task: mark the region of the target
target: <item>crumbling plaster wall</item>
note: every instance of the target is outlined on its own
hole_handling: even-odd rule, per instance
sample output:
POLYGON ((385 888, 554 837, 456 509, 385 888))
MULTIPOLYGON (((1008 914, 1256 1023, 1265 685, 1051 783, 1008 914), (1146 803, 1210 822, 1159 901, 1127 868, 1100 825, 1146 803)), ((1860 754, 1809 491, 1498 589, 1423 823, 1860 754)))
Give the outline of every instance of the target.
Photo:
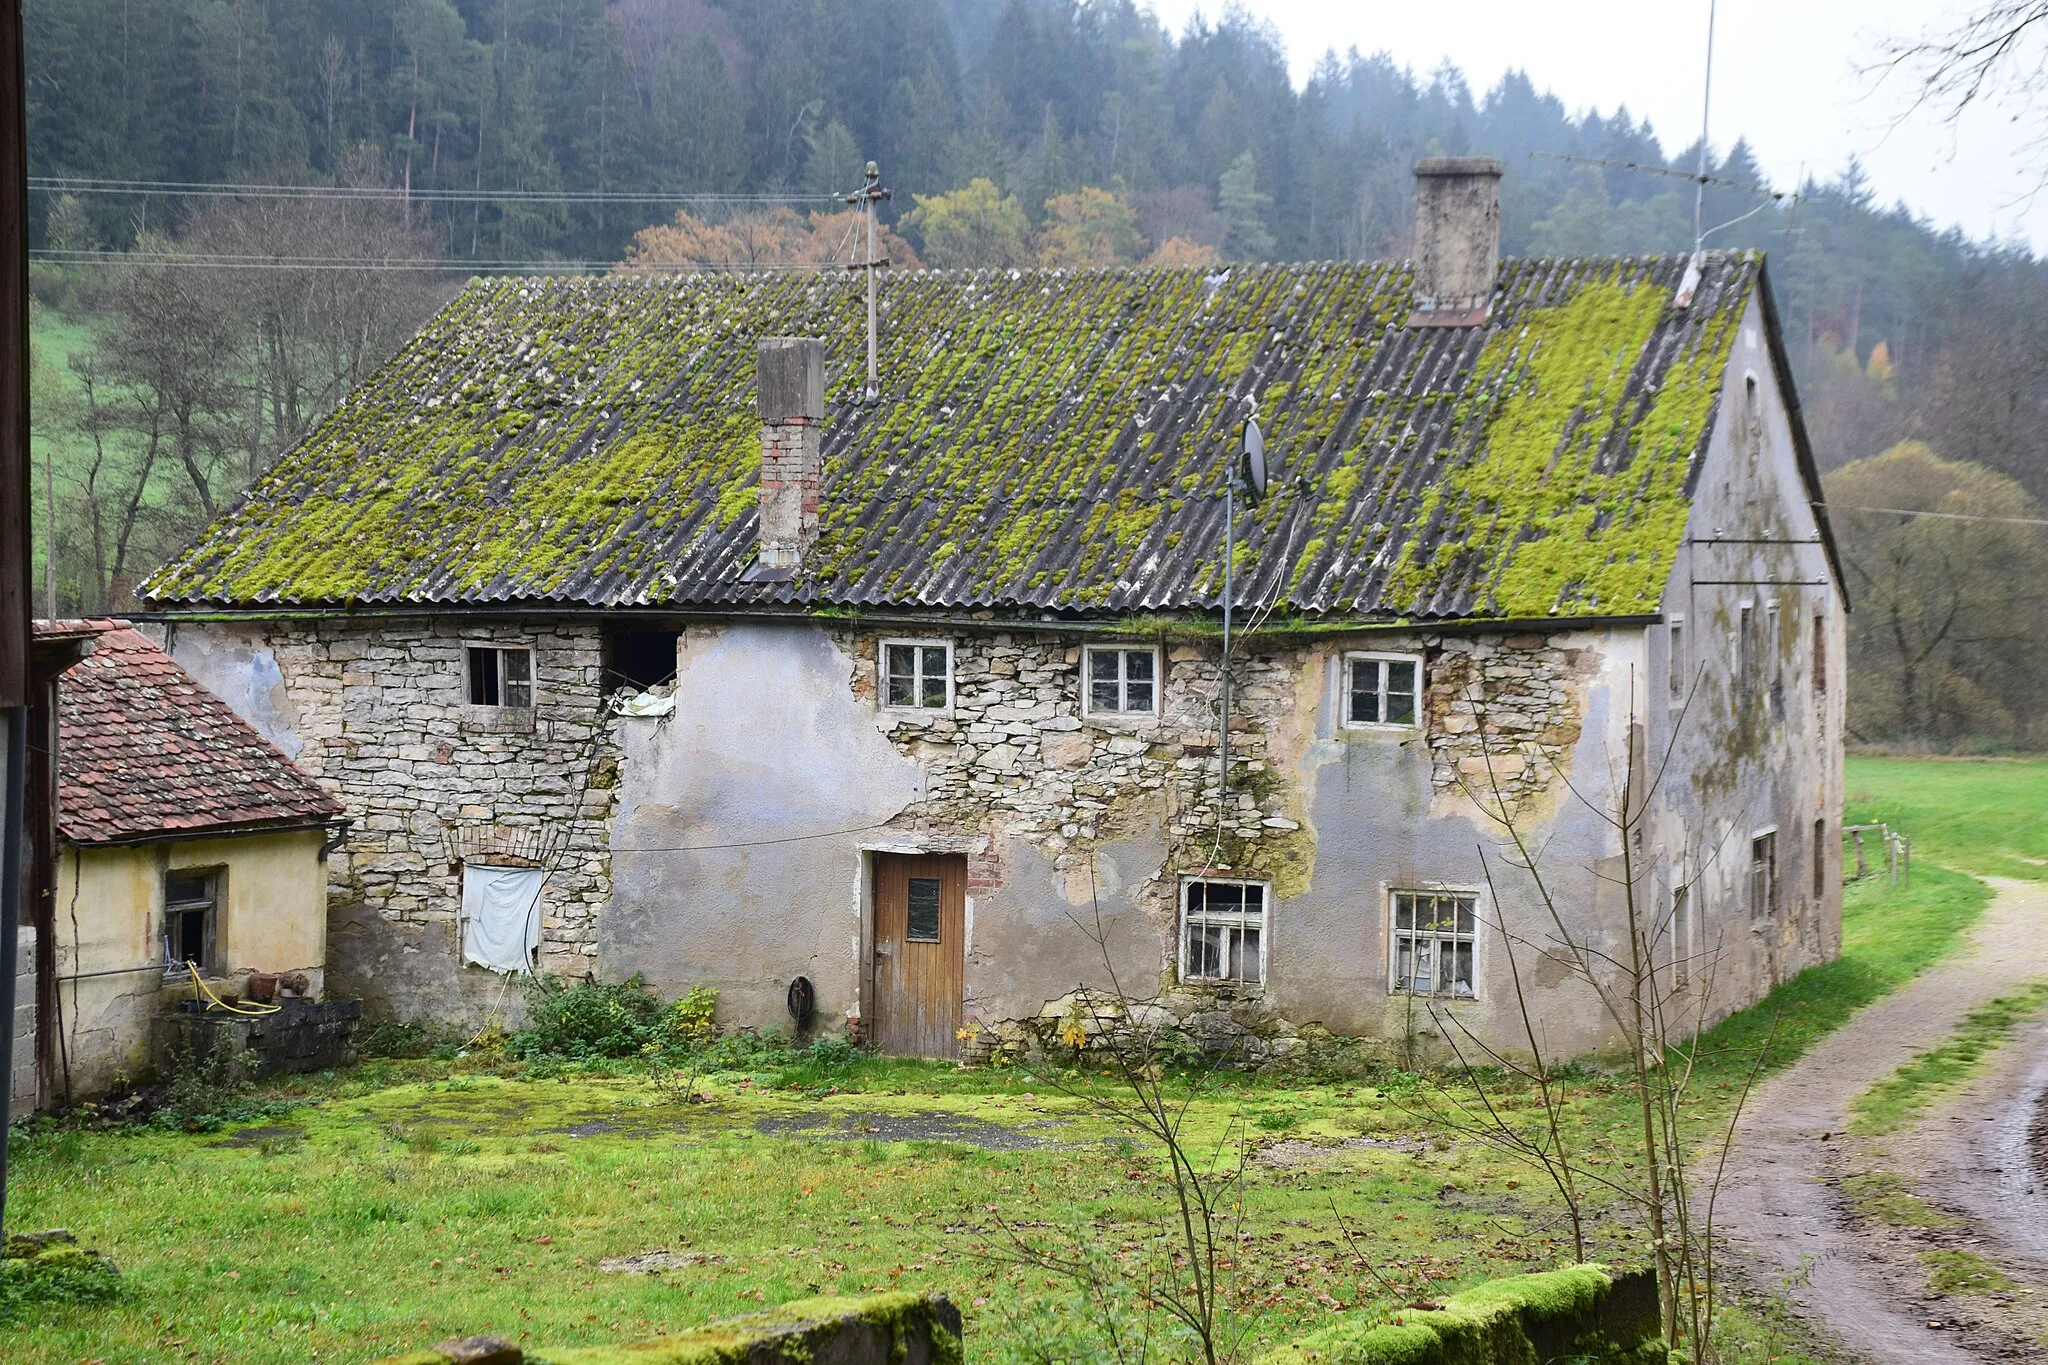
MULTIPOLYGON (((1480 849, 1489 850, 1506 912, 1532 938, 1540 905, 1503 865, 1502 803, 1552 861, 1545 869, 1562 904, 1581 908, 1594 944, 1619 942, 1618 913, 1596 901, 1593 861, 1615 851, 1601 812, 1565 797, 1565 775, 1606 772, 1629 675, 1613 668, 1614 632, 1472 637, 1431 633, 1296 645, 1254 644, 1236 658, 1232 802, 1218 803, 1215 644, 1164 643, 1160 715, 1137 720, 1085 714, 1078 689, 1083 645, 1069 635, 983 628, 883 633, 795 623, 691 627, 680 646, 675 716, 623 722, 617 899, 599 940, 606 975, 639 971, 671 991, 700 981, 718 985, 728 1021, 774 1025, 791 975, 810 976, 825 1017, 858 1015, 867 855, 882 850, 965 853, 969 865, 968 1017, 1004 1041, 1073 988, 1109 985, 1098 934, 1127 994, 1164 997, 1176 1014, 1267 1018, 1432 1045, 1438 1023, 1387 990, 1387 892, 1394 887, 1488 888, 1480 849), (1269 881, 1275 893, 1265 988, 1234 999, 1176 983, 1180 878, 1204 872, 1269 881), (1339 667, 1347 647, 1425 653, 1430 681, 1425 728, 1400 732, 1352 730, 1335 723, 1339 667), (876 705, 877 662, 883 638, 949 639, 954 649, 954 705, 943 714, 890 710, 876 705)), ((1596 1005, 1554 969, 1526 963, 1550 989, 1536 1007, 1548 1044, 1585 1052, 1612 1044, 1596 1005)), ((1513 989, 1497 930, 1486 933, 1480 999, 1453 1005, 1468 1025, 1506 1043, 1513 989)))
POLYGON ((1648 756, 1664 765, 1643 827, 1654 871, 1645 881, 1649 901, 1668 923, 1674 886, 1689 887, 1692 944, 1671 949, 1689 960, 1688 1010, 1711 1021, 1753 1001, 1806 967, 1834 958, 1841 949, 1841 835, 1847 605, 1834 577, 1798 467, 1789 412, 1767 350, 1760 308, 1752 301, 1733 348, 1714 434, 1699 471, 1688 535, 1666 589, 1666 624, 1651 631, 1641 694, 1648 756), (1748 881, 1753 837, 1775 830, 1777 887, 1775 908, 1753 915, 1748 881), (1741 611, 1750 607, 1756 644, 1752 681, 1741 681, 1741 611), (1815 686, 1813 657, 1816 614, 1825 643, 1825 685, 1815 686), (1669 624, 1683 626, 1676 684, 1669 624))
POLYGON ((598 912, 611 896, 609 831, 617 769, 600 704, 601 644, 595 625, 555 618, 374 618, 178 623, 166 642, 174 658, 341 800, 351 820, 345 844, 329 860, 330 983, 337 992, 361 996, 372 1011, 405 1019, 473 1020, 492 1008, 516 1016, 520 998, 490 972, 460 966, 456 954, 461 882, 458 856, 494 847, 547 853, 550 869, 542 894, 544 969, 578 975, 595 967, 598 912), (521 711, 468 705, 463 650, 472 643, 532 648, 534 707, 521 711))
POLYGON ((126 846, 65 847, 59 860, 55 893, 56 954, 61 1030, 61 1070, 74 1097, 97 1095, 144 1076, 150 1068, 154 1016, 193 993, 187 977, 164 971, 161 935, 165 876, 176 870, 218 870, 214 973, 233 980, 250 971, 307 973, 315 995, 321 987, 326 955, 326 920, 319 855, 324 836, 320 829, 126 846))

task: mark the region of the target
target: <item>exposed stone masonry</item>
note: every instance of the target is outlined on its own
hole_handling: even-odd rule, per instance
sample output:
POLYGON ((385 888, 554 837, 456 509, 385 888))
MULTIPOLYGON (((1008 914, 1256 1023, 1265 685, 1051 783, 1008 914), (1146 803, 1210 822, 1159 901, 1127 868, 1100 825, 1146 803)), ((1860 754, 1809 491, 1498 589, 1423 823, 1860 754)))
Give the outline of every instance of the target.
POLYGON ((352 820, 346 844, 328 861, 331 903, 366 901, 388 920, 452 920, 459 914, 461 889, 456 857, 544 858, 552 869, 543 888, 543 968, 581 973, 595 954, 596 916, 611 894, 609 831, 617 764, 601 718, 601 645, 595 628, 514 619, 466 628, 452 622, 315 623, 273 626, 269 638, 304 745, 295 762, 342 800, 352 820), (471 644, 532 647, 534 707, 526 712, 467 703, 465 649, 471 644))
MULTIPOLYGON (((596 918, 611 897, 609 830, 620 761, 600 702, 601 646, 596 628, 509 620, 465 629, 453 623, 327 623, 273 629, 270 639, 304 746, 296 761, 343 800, 353 821, 346 846, 329 862, 331 901, 365 901, 388 920, 453 920, 460 912, 459 857, 543 859, 552 869, 543 894, 543 968, 579 974, 595 964, 596 918), (472 644, 533 647, 535 707, 525 712, 468 705, 464 650, 472 644)), ((948 713, 883 712, 883 721, 898 749, 924 767, 928 796, 893 823, 927 843, 969 853, 971 892, 987 892, 1006 880, 997 838, 1025 838, 1070 876, 1086 878, 1090 846, 1148 828, 1163 833, 1168 857, 1140 898, 1171 942, 1179 875, 1202 872, 1270 880, 1282 897, 1307 885, 1315 851, 1295 770, 1329 681, 1329 648, 1255 646, 1233 660, 1232 797, 1219 831, 1216 718, 1218 665, 1214 644, 1159 644, 1159 714, 1126 718, 1083 714, 1081 644, 1064 637, 999 631, 950 637, 954 647, 954 705, 948 713)), ((1374 650, 1422 650, 1429 660, 1425 710, 1438 790, 1486 791, 1486 753, 1512 806, 1545 790, 1579 734, 1573 679, 1582 655, 1541 637, 1421 637, 1403 642, 1374 639, 1374 650)), ((859 698, 875 699, 880 636, 843 630, 836 641, 854 661, 850 685, 859 698)))
POLYGON ((1462 789, 1484 808, 1494 809, 1496 794, 1511 815, 1553 787, 1560 767, 1581 737, 1582 717, 1575 701, 1579 674, 1590 665, 1588 650, 1561 647, 1558 637, 1520 635, 1505 637, 1425 637, 1432 662, 1424 709, 1434 761, 1433 786, 1439 792, 1462 789))

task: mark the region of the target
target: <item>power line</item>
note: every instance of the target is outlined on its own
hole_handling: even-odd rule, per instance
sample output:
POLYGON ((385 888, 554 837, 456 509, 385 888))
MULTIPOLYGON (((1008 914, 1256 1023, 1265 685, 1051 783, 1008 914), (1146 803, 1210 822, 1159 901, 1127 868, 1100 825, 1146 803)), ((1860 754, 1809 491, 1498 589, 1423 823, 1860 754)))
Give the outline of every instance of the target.
POLYGON ((2035 516, 1977 516, 1971 512, 1920 512, 1914 508, 1860 508, 1854 503, 1828 503, 1841 512, 1887 512, 1893 516, 1936 516, 1947 522, 2004 522, 2010 526, 2048 526, 2048 519, 2035 516))
POLYGON ((846 268, 836 262, 752 262, 730 261, 669 263, 626 260, 527 260, 440 258, 361 258, 211 253, 89 251, 79 250, 39 249, 29 253, 33 261, 58 265, 134 266, 149 265, 245 270, 352 270, 424 273, 459 270, 475 274, 539 274, 605 272, 651 273, 831 271, 846 268))
POLYGON ((404 189, 369 186, 276 185, 254 183, 124 180, 86 177, 30 176, 30 189, 51 192, 124 196, 216 197, 262 199, 351 200, 390 202, 599 204, 621 203, 705 204, 753 204, 838 203, 841 196, 826 194, 753 194, 709 192, 549 191, 458 189, 404 189))

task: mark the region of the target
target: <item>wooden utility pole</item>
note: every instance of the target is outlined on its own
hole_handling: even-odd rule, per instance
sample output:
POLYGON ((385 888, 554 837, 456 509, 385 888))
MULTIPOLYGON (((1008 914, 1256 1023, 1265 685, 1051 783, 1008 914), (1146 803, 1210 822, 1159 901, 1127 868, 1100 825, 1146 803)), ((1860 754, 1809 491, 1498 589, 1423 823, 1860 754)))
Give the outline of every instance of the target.
MULTIPOLYGON (((31 514, 28 402, 29 378, 26 125, 24 48, 20 0, 0 3, 0 715, 4 715, 4 788, 0 788, 0 926, 0 1077, 5 1087, 0 1113, 4 1115, 12 1100, 15 993, 22 897, 32 605, 31 514)), ((7 1172, 6 1125, 0 1121, 0 1231, 4 1231, 7 1172)))
POLYGON ((846 196, 846 203, 864 206, 866 235, 866 259, 857 266, 866 271, 866 350, 867 372, 865 401, 873 404, 879 397, 877 352, 878 336, 877 313, 877 271, 888 262, 877 255, 877 203, 891 198, 891 191, 881 186, 877 162, 868 161, 865 168, 864 187, 846 196))

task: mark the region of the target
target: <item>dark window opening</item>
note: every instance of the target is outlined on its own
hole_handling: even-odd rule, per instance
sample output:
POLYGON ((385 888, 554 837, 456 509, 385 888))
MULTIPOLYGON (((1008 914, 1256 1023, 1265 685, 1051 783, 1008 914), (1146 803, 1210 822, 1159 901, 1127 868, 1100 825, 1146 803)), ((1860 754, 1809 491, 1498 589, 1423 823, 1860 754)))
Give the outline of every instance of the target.
POLYGON ((619 630, 608 633, 605 638, 604 678, 603 691, 607 694, 619 691, 643 691, 672 681, 676 674, 681 632, 676 630, 619 630))
POLYGON ((1829 854, 1826 819, 1815 819, 1813 830, 1813 894, 1817 901, 1825 898, 1827 885, 1827 862, 1829 854))
POLYGON ((467 648, 468 700, 472 705, 528 709, 532 704, 532 655, 526 648, 472 647, 467 648))
POLYGON ((941 937, 940 892, 941 883, 939 878, 910 877, 908 881, 908 909, 906 939, 913 942, 938 943, 941 937))
POLYGON ((163 928, 164 958, 167 968, 179 969, 189 962, 203 970, 209 970, 212 946, 216 879, 212 873, 179 873, 167 877, 165 883, 163 928))

